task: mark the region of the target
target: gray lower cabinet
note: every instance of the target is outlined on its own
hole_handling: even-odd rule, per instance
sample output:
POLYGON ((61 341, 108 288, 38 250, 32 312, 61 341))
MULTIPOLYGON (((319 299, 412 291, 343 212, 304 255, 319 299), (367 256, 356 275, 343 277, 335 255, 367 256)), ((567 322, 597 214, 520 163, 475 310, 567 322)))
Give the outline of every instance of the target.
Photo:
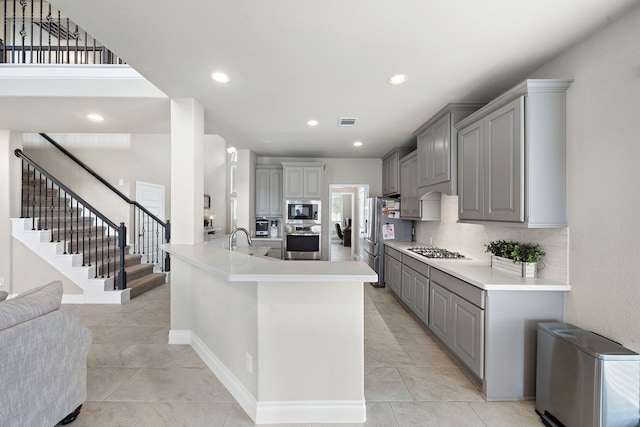
POLYGON ((451 293, 451 340, 450 344, 452 350, 465 365, 475 374, 480 378, 484 378, 484 311, 456 295, 451 293))
POLYGON ((401 267, 401 289, 400 298, 415 315, 426 324, 428 324, 429 278, 430 267, 427 265, 409 256, 403 255, 401 267))
POLYGON ((385 245, 385 282, 403 303, 410 310, 427 325, 429 329, 464 367, 471 377, 480 385, 487 401, 535 399, 537 322, 563 321, 565 292, 561 291, 483 289, 457 278, 393 248, 385 245))
POLYGON ((431 290, 429 312, 429 327, 435 335, 439 337, 468 369, 479 379, 484 378, 484 319, 485 291, 441 271, 436 269, 432 269, 431 276, 431 290))
POLYGON ((450 343, 450 299, 451 293, 434 282, 431 282, 430 287, 429 310, 429 329, 445 343, 450 343))
POLYGON ((388 286, 396 295, 400 296, 401 292, 401 273, 402 269, 401 258, 401 253, 391 248, 386 248, 384 259, 384 278, 385 286, 388 286))

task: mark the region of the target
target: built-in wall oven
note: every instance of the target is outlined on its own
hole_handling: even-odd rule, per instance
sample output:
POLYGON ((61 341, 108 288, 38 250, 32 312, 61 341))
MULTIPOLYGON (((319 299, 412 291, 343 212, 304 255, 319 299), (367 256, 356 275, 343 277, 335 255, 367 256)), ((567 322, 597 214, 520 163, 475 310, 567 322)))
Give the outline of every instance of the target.
POLYGON ((317 223, 307 223, 299 222, 297 223, 285 223, 284 228, 284 241, 283 250, 284 254, 283 259, 288 260, 321 260, 321 225, 317 223))

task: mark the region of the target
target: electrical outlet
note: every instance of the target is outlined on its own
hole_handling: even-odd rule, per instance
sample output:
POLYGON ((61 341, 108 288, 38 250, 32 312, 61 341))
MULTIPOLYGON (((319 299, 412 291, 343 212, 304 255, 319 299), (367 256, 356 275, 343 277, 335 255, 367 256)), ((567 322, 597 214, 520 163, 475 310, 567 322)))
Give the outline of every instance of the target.
POLYGON ((252 374, 252 357, 250 354, 246 353, 246 360, 245 358, 246 367, 247 371, 252 374))

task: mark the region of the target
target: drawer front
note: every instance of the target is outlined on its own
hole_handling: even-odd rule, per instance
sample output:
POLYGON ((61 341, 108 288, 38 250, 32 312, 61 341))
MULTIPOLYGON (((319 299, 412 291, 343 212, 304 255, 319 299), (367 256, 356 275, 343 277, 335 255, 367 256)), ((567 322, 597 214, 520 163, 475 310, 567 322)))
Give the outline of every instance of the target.
POLYGON ((397 260, 400 261, 402 260, 402 256, 401 252, 391 247, 385 245, 385 254, 388 255, 397 260))
POLYGON ((485 309, 485 299, 486 295, 485 291, 474 286, 439 270, 433 268, 431 271, 431 281, 436 283, 454 293, 480 308, 485 309))
POLYGON ((430 266, 408 255, 402 255, 402 263, 427 278, 431 277, 430 276, 430 266))

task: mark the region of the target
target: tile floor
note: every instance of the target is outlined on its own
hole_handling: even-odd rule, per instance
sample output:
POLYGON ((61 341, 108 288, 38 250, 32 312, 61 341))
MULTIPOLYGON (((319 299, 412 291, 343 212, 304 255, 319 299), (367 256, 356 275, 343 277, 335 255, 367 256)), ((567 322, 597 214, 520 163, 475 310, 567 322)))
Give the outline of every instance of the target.
MULTIPOLYGON (((170 284, 165 284, 121 306, 107 305, 81 305, 82 322, 92 329, 94 336, 88 360, 88 397, 79 417, 71 426, 76 427, 125 426, 129 427, 222 426, 254 426, 250 419, 189 346, 166 344, 169 327, 169 300, 170 284)), ((396 426, 541 426, 531 402, 488 403, 483 400, 478 389, 464 376, 456 365, 400 305, 387 289, 377 289, 367 284, 365 288, 365 394, 367 402, 367 423, 356 425, 389 427, 396 426)))

